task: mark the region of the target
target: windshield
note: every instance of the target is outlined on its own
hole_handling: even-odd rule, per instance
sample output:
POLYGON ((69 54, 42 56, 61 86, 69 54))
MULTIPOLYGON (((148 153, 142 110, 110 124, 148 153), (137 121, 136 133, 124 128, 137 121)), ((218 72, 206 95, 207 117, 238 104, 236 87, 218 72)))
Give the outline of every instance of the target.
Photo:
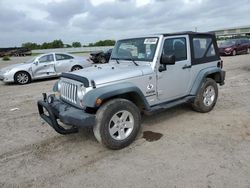
POLYGON ((227 40, 223 42, 220 44, 221 47, 225 46, 223 47, 235 45, 236 44, 236 40, 227 40))
POLYGON ((147 38, 138 38, 121 40, 117 41, 117 42, 112 52, 112 54, 111 59, 124 60, 143 61, 151 61, 153 60, 158 41, 158 38, 156 37, 149 37, 147 38))

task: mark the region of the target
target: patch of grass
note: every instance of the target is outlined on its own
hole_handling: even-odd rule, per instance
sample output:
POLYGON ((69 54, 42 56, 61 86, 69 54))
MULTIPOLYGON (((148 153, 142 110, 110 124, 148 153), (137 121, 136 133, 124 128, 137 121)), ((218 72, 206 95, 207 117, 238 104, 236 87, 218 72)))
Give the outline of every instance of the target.
POLYGON ((9 61, 10 59, 10 57, 9 56, 5 56, 1 59, 4 61, 9 61))

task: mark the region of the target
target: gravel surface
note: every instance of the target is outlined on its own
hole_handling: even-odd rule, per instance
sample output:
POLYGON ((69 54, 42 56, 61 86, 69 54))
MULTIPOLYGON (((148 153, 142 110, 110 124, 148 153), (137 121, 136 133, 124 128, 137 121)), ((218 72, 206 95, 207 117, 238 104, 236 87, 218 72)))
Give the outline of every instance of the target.
MULTIPOLYGON (((241 55, 234 57, 223 57, 224 63, 224 68, 227 72, 226 83, 223 87, 219 87, 219 98, 214 110, 209 113, 203 114, 192 111, 188 105, 183 105, 152 116, 143 117, 143 132, 131 146, 119 151, 111 151, 101 146, 95 139, 91 130, 83 129, 77 134, 63 136, 58 134, 42 121, 37 112, 36 101, 41 98, 41 92, 50 92, 56 79, 38 81, 22 86, 11 84, 5 85, 0 81, 0 187, 105 187, 109 188, 118 187, 140 187, 144 188, 163 187, 211 188, 215 187, 236 188, 250 188, 250 70, 250 55, 241 55), (152 138, 146 139, 146 135, 153 137, 158 134, 157 139, 152 138)), ((28 57, 19 57, 7 62, 0 61, 0 67, 26 60, 28 57)))

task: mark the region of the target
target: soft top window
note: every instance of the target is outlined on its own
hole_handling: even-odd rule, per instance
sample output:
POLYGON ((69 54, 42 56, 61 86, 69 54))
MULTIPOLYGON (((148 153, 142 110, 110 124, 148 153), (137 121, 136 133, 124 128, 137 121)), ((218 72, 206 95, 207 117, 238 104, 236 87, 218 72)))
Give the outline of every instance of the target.
POLYGON ((210 34, 205 35, 201 35, 197 34, 199 35, 191 35, 190 37, 191 47, 192 59, 192 63, 193 65, 197 64, 208 63, 214 61, 220 60, 220 58, 217 45, 216 40, 214 35, 208 35, 210 34))
POLYGON ((194 54, 194 58, 197 59, 201 58, 206 57, 214 56, 215 54, 214 44, 212 43, 212 39, 210 38, 193 38, 193 44, 194 54))

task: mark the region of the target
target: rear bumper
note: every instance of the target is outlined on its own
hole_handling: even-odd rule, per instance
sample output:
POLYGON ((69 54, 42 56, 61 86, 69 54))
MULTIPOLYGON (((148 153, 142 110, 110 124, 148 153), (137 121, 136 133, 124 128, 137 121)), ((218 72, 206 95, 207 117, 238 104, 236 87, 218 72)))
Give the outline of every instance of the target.
POLYGON ((48 103, 48 100, 44 99, 46 100, 39 100, 37 104, 39 113, 42 119, 44 119, 51 127, 55 129, 55 131, 61 134, 67 134, 74 133, 78 132, 78 128, 81 127, 86 127, 93 126, 95 123, 95 114, 90 114, 81 109, 78 109, 63 102, 57 99, 53 99, 55 100, 51 103, 48 103), (71 128, 67 129, 58 124, 58 119, 63 123, 71 126, 71 128))
POLYGON ((222 70, 220 73, 220 83, 218 84, 223 85, 225 84, 225 80, 226 72, 222 70))

